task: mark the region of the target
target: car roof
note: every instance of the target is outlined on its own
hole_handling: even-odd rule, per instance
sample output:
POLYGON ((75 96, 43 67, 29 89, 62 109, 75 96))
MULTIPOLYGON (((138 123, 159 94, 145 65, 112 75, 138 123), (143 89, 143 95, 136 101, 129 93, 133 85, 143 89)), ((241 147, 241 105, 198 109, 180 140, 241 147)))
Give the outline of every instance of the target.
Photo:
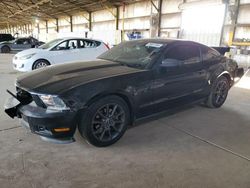
POLYGON ((135 41, 144 41, 150 43, 157 43, 172 44, 195 44, 203 46, 207 46, 205 45, 197 42, 186 40, 181 39, 177 39, 161 38, 150 38, 148 39, 144 39, 132 40, 135 41))
POLYGON ((88 40, 100 42, 103 42, 100 40, 92 39, 88 38, 78 37, 62 37, 57 39, 61 40, 59 39, 64 40, 72 40, 76 39, 77 41, 77 39, 88 40))

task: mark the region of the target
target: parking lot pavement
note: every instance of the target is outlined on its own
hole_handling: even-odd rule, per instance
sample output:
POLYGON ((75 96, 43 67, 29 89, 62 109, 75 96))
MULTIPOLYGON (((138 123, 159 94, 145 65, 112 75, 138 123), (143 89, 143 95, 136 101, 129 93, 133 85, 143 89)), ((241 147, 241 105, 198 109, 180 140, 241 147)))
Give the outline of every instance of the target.
MULTIPOLYGON (((128 130, 122 139, 116 144, 107 148, 96 148, 85 143, 77 132, 76 137, 77 142, 66 145, 58 145, 42 141, 38 136, 32 134, 27 130, 19 125, 17 120, 10 120, 1 109, 0 114, 0 188, 7 188, 33 187, 66 188, 70 187, 74 188, 121 187, 158 187, 199 188, 203 187, 210 188, 233 187, 250 188, 250 118, 249 114, 250 108, 250 91, 245 84, 231 90, 224 106, 219 109, 210 109, 199 106, 192 106, 173 115, 169 115, 134 127, 128 130)), ((11 55, 0 55, 0 106, 3 106, 5 98, 7 97, 6 88, 14 89, 14 79, 21 73, 17 73, 11 69, 11 55)))

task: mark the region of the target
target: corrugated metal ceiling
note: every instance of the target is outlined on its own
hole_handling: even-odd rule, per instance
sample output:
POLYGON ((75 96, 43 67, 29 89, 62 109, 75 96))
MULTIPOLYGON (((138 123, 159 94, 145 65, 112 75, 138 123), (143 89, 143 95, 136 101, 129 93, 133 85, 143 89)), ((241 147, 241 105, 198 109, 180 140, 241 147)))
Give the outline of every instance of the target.
POLYGON ((123 4, 128 4, 136 2, 141 0, 0 0, 0 28, 5 27, 9 24, 10 25, 25 24, 30 23, 36 19, 40 19, 44 20, 53 19, 57 18, 61 16, 69 16, 81 12, 91 12, 104 9, 119 6, 123 4))

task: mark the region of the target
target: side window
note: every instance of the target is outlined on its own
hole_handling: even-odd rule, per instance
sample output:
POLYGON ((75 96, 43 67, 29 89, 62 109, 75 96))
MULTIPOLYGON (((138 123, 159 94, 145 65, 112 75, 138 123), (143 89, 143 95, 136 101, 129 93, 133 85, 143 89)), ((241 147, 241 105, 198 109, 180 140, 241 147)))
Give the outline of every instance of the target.
POLYGON ((85 48, 85 41, 83 40, 79 40, 79 48, 85 48))
POLYGON ((167 60, 179 62, 179 64, 184 65, 186 65, 198 63, 201 61, 200 58, 200 51, 198 46, 192 45, 179 45, 181 46, 177 46, 173 47, 167 51, 167 52, 164 59, 167 60))
POLYGON ((69 49, 72 49, 70 50, 75 49, 77 48, 77 40, 70 40, 68 44, 69 49))
POLYGON ((30 42, 33 43, 39 42, 35 39, 33 38, 32 38, 30 38, 30 42))
POLYGON ((23 43, 24 45, 31 44, 31 43, 30 39, 25 39, 23 43))
POLYGON ((61 50, 65 50, 69 49, 68 45, 68 41, 65 41, 61 43, 54 48, 54 50, 58 50, 57 51, 61 50))
POLYGON ((95 42, 94 41, 86 40, 80 40, 79 43, 79 48, 95 48, 97 46, 95 42))
POLYGON ((201 50, 203 62, 204 61, 212 60, 220 56, 220 54, 216 51, 212 49, 206 47, 202 47, 201 50))
POLYGON ((17 39, 15 43, 18 44, 20 44, 21 45, 22 43, 23 45, 25 40, 23 39, 18 39, 18 41, 17 39))

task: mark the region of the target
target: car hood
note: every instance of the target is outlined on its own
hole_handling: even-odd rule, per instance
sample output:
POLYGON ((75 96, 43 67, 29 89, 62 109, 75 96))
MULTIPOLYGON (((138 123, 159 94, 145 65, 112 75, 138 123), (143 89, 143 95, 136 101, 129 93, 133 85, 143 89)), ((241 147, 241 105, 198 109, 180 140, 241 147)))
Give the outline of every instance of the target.
POLYGON ((93 81, 115 76, 127 74, 144 71, 144 70, 128 67, 114 62, 101 60, 94 60, 96 61, 82 62, 70 63, 58 65, 53 65, 49 67, 27 73, 17 78, 16 85, 22 88, 27 91, 36 93, 45 94, 51 94, 58 95, 73 88, 93 81))
POLYGON ((32 48, 30 49, 24 50, 20 52, 15 55, 17 57, 22 57, 23 56, 32 54, 40 52, 45 50, 37 48, 32 48))

